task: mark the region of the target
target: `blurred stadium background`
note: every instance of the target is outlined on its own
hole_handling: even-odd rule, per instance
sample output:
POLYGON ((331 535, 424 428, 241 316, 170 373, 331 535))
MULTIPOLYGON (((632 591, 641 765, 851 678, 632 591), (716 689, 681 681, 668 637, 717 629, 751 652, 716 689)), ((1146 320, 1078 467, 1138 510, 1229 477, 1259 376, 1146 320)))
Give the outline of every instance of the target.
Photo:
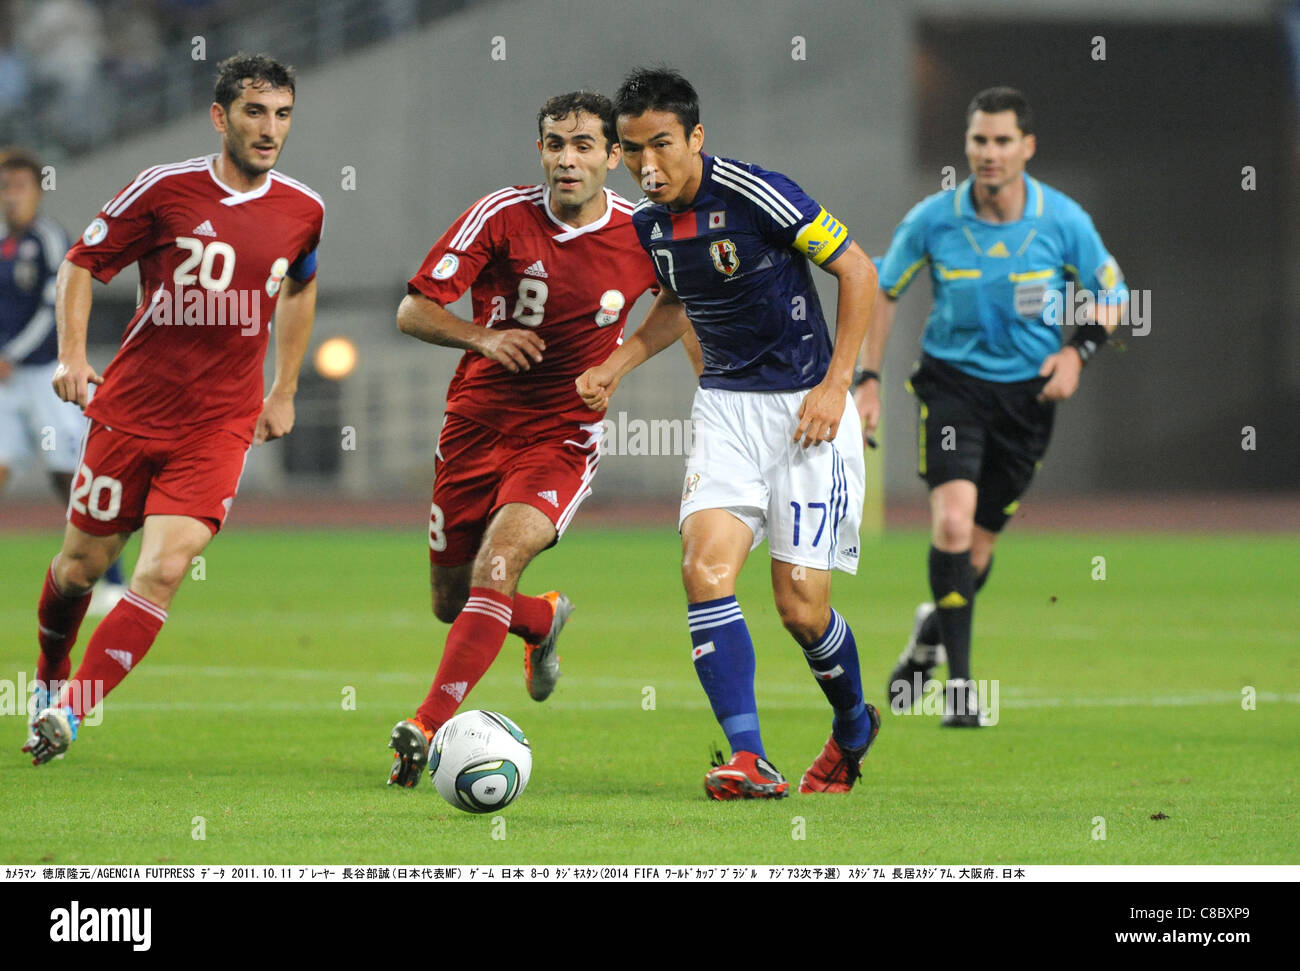
MULTIPOLYGON (((1029 171, 1075 197, 1091 214, 1133 287, 1149 293, 1150 333, 1119 335, 1059 415, 1056 438, 1016 529, 1038 525, 1291 529, 1300 528, 1300 326, 1300 163, 1296 123, 1300 70, 1300 4, 1263 0, 969 0, 806 4, 666 1, 615 7, 597 0, 330 0, 268 4, 243 0, 18 0, 0 5, 0 143, 29 145, 56 169, 44 208, 75 237, 108 197, 144 167, 218 150, 206 113, 216 62, 237 50, 267 50, 300 69, 295 125, 279 167, 320 191, 327 203, 317 323, 290 439, 253 450, 232 523, 385 522, 422 528, 445 389, 459 355, 399 336, 392 319, 407 280, 439 233, 472 201, 503 185, 538 181, 534 115, 545 96, 583 86, 611 93, 628 67, 660 61, 681 69, 701 91, 707 149, 791 173, 877 257, 909 206, 938 188, 946 165, 964 178, 964 108, 976 89, 1006 83, 1025 89, 1039 116, 1039 152, 1029 171), (317 347, 340 336, 356 348, 355 368, 343 379, 325 378, 312 363, 317 347)), ((914 474, 915 409, 904 388, 929 303, 926 279, 904 299, 887 360, 883 480, 887 522, 923 522, 924 488, 914 474)), ((680 486, 681 456, 609 454, 580 523, 645 514, 671 523, 680 486)), ((610 418, 679 421, 687 416, 693 383, 680 350, 669 350, 621 388, 610 418)), ((61 520, 42 474, 29 467, 0 500, 0 527, 52 528, 61 520)), ((136 298, 133 270, 95 293, 91 361, 107 365, 136 298)), ((609 180, 624 196, 640 195, 622 167, 609 180)), ((834 313, 833 279, 818 274, 828 315, 834 313)))

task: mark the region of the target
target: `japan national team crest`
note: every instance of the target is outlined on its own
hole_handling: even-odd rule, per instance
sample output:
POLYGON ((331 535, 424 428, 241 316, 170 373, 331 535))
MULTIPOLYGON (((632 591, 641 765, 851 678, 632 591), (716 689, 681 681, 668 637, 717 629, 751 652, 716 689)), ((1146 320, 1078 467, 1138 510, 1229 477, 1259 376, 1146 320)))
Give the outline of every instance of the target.
POLYGON ((683 502, 691 498, 699 486, 700 480, 700 473, 696 472, 692 472, 687 474, 684 484, 682 498, 683 502))
POLYGON ((739 259, 737 250, 733 242, 727 238, 710 244, 709 250, 715 267, 719 272, 729 277, 735 274, 739 268, 739 259))

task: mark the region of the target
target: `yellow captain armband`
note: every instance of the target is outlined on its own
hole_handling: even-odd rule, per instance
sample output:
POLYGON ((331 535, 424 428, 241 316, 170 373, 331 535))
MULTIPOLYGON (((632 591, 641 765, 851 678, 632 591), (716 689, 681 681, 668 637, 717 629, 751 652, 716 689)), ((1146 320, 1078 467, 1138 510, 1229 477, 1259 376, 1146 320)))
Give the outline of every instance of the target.
POLYGON ((802 253, 819 266, 824 264, 829 257, 838 251, 841 246, 848 238, 847 229, 823 207, 815 219, 803 227, 792 244, 794 249, 802 253))

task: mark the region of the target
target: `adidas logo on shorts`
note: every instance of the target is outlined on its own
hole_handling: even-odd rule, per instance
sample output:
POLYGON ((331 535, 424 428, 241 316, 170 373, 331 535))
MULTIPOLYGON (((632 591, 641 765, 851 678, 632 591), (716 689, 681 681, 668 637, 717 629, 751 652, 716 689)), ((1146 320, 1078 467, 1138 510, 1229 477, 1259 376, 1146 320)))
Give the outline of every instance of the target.
POLYGON ((546 490, 541 492, 537 493, 538 497, 542 498, 552 505, 553 507, 558 508, 558 496, 556 490, 546 490))

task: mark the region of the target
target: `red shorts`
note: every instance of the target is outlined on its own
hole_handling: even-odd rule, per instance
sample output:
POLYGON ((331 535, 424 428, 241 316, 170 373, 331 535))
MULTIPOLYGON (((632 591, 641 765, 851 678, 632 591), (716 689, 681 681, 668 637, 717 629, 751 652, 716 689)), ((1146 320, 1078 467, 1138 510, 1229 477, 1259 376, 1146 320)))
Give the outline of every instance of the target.
POLYGON ((452 568, 473 561, 490 520, 497 510, 508 503, 523 503, 538 509, 554 523, 558 541, 583 500, 589 495, 599 458, 600 424, 574 426, 548 437, 507 435, 458 415, 448 414, 439 438, 429 529, 431 563, 452 568))
POLYGON ((88 534, 103 535, 137 531, 149 515, 182 515, 202 520, 215 535, 220 528, 234 500, 250 444, 227 429, 207 429, 185 438, 168 440, 144 438, 113 429, 92 419, 84 440, 67 514, 68 522, 88 534))

